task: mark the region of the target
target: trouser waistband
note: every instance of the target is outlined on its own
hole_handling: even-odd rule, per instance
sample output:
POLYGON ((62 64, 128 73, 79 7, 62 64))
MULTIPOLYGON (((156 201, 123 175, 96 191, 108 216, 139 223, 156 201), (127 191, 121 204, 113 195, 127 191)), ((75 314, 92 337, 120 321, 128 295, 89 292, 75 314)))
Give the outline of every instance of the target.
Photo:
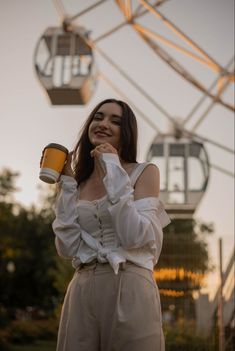
MULTIPOLYGON (((97 260, 97 259, 95 259, 92 261, 87 263, 83 263, 78 267, 78 271, 85 270, 89 270, 97 268, 103 269, 102 268, 106 269, 108 268, 112 269, 112 268, 109 263, 110 262, 104 262, 102 263, 97 260)), ((135 264, 129 261, 125 261, 127 262, 121 262, 119 265, 119 270, 125 270, 128 264, 129 265, 134 265, 135 267, 135 264)))

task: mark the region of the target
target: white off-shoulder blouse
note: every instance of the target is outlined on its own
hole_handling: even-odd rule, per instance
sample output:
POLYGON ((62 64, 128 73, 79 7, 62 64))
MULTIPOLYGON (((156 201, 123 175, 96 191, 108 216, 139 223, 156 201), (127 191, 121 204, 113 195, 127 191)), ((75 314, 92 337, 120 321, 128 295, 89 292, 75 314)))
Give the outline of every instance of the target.
POLYGON ((55 243, 58 254, 64 258, 71 259, 74 268, 78 268, 83 263, 88 263, 96 259, 101 263, 109 262, 115 273, 118 273, 120 263, 130 261, 139 266, 152 270, 157 262, 162 248, 163 234, 162 229, 171 222, 160 199, 155 197, 150 197, 139 199, 135 201, 133 195, 135 182, 144 169, 149 163, 143 163, 137 164, 130 176, 126 172, 120 164, 119 157, 115 154, 104 153, 99 157, 106 174, 103 180, 107 193, 103 198, 93 201, 79 200, 79 191, 75 179, 69 176, 61 176, 60 184, 61 188, 55 204, 55 211, 56 217, 53 223, 53 228, 55 235, 55 243))

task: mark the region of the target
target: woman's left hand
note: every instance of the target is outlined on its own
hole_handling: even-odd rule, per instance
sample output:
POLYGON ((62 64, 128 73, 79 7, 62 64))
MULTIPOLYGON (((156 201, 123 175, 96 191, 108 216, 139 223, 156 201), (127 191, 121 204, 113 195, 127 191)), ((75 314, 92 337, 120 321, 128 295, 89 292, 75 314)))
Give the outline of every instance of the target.
POLYGON ((69 152, 68 156, 67 157, 66 161, 61 174, 63 175, 67 175, 68 176, 74 177, 74 173, 72 169, 71 162, 72 164, 72 160, 73 152, 69 152))
POLYGON ((110 144, 108 143, 105 143, 101 144, 95 147, 91 152, 91 157, 98 157, 103 153, 109 153, 118 154, 117 150, 110 144))

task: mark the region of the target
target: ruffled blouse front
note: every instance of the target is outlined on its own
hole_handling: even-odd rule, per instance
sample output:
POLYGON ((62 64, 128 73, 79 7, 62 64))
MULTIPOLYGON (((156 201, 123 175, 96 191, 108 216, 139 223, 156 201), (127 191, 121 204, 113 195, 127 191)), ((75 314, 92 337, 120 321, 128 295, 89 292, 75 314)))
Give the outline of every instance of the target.
MULTIPOLYGON (((107 195, 100 199, 93 201, 80 200, 76 182, 72 177, 64 176, 61 177, 61 190, 58 196, 55 206, 56 219, 53 223, 53 227, 56 237, 56 246, 58 254, 66 258, 72 259, 74 268, 78 268, 83 263, 88 263, 95 259, 102 263, 109 262, 116 274, 118 273, 119 265, 122 262, 130 261, 142 267, 152 270, 158 259, 161 251, 163 236, 162 228, 169 224, 170 220, 164 209, 163 205, 159 198, 151 197, 141 199, 134 201, 133 194, 134 179, 128 175, 121 165, 118 156, 113 154, 102 154, 100 160, 106 173, 104 180, 107 195)), ((136 170, 139 175, 148 164, 137 164, 136 170)))

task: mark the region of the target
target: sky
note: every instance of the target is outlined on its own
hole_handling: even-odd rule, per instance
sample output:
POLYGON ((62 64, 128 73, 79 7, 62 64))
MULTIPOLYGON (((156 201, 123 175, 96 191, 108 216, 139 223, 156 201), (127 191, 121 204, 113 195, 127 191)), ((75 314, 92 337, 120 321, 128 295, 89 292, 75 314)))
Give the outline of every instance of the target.
MULTIPOLYGON (((0 0, 0 41, 1 45, 0 68, 0 170, 7 167, 20 173, 17 183, 19 189, 15 199, 25 206, 39 203, 39 188, 43 183, 38 179, 39 169, 39 161, 42 149, 50 142, 56 142, 72 149, 77 140, 79 131, 90 111, 100 101, 109 97, 120 98, 129 102, 136 113, 139 129, 138 162, 144 161, 157 131, 166 132, 170 129, 169 121, 162 112, 131 84, 109 63, 95 50, 95 57, 98 71, 107 77, 120 91, 116 91, 101 78, 97 82, 96 90, 89 103, 83 106, 51 106, 36 76, 34 68, 34 53, 37 42, 48 26, 60 26, 61 19, 55 7, 55 2, 48 0, 41 1, 33 0, 0 0)), ((125 25, 113 34, 97 42, 98 46, 123 70, 160 106, 173 118, 182 119, 186 118, 203 94, 179 75, 156 55, 134 30, 130 25, 125 25)), ((167 0, 158 10, 193 40, 224 68, 234 54, 234 17, 233 0, 167 0)), ((224 268, 234 248, 234 178, 211 167, 209 184, 205 194, 195 213, 195 218, 208 223, 214 222, 215 234, 208 240, 212 262, 218 267, 218 239, 222 236, 223 246, 224 268)), ((234 150, 234 113, 222 106, 216 103, 196 130, 198 134, 228 147, 234 150)), ((90 37, 94 40, 125 20, 115 1, 109 0, 77 19, 74 24, 83 26, 91 32, 90 37)), ((217 77, 214 71, 171 48, 162 45, 162 47, 197 78, 207 89, 217 77)), ((139 23, 177 43, 186 49, 194 51, 151 13, 139 18, 139 23)), ((209 143, 205 143, 211 164, 219 166, 234 172, 234 158, 232 154, 209 143)), ((63 4, 68 16, 74 15, 97 1, 84 1, 64 0, 63 4)), ((211 100, 207 98, 186 126, 190 130, 210 105, 211 100)), ((217 273, 210 275, 205 290, 212 294, 215 290, 217 273)), ((235 94, 231 83, 223 95, 224 100, 232 105, 235 94)), ((137 1, 133 1, 134 7, 137 1)))

